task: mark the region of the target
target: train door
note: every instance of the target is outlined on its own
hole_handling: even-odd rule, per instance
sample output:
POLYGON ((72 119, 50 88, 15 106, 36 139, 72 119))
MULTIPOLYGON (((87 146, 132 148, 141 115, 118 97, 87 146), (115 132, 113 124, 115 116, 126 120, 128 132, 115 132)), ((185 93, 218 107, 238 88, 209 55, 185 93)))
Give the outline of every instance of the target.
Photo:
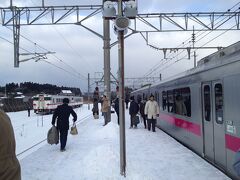
POLYGON ((205 157, 211 161, 216 163, 219 167, 225 168, 226 167, 226 163, 225 140, 225 131, 223 111, 223 90, 222 83, 219 81, 212 81, 214 82, 210 82, 204 83, 202 85, 202 98, 203 118, 204 146, 204 153, 205 157))
POLYGON ((225 169, 226 165, 226 158, 225 139, 225 129, 223 105, 224 100, 223 93, 223 86, 221 81, 216 81, 212 83, 213 103, 213 112, 214 132, 214 148, 215 162, 216 164, 224 169, 225 169))
POLYGON ((205 157, 213 162, 214 162, 214 129, 212 117, 212 101, 211 96, 212 98, 211 91, 211 84, 210 82, 208 83, 203 83, 202 86, 202 101, 203 117, 203 124, 204 142, 204 155, 205 157))

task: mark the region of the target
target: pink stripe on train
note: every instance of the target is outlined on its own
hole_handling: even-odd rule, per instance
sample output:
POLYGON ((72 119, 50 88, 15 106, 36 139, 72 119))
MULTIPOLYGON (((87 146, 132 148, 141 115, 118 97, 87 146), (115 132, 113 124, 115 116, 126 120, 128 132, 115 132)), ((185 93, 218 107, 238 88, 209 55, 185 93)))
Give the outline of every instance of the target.
POLYGON ((235 152, 237 152, 240 148, 240 138, 227 134, 225 134, 226 146, 227 148, 235 152))
MULTIPOLYGON (((196 135, 201 136, 201 126, 197 124, 190 122, 187 121, 182 119, 176 118, 172 116, 165 114, 161 113, 160 116, 160 120, 163 120, 169 123, 170 124, 174 125, 180 128, 182 128, 196 135)), ((225 143, 226 148, 227 148, 233 151, 233 152, 237 152, 240 148, 240 138, 238 137, 233 136, 228 134, 225 134, 225 143)))
POLYGON ((165 114, 161 113, 160 115, 160 119, 165 121, 176 126, 184 129, 198 136, 201 136, 201 126, 198 124, 186 121, 186 120, 181 119, 165 114))

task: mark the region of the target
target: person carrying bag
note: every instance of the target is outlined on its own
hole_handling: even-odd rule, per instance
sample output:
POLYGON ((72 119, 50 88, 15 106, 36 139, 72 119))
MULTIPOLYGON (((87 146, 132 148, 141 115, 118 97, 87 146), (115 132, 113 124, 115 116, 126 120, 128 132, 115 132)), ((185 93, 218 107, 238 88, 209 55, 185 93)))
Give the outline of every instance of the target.
POLYGON ((59 133, 56 127, 57 126, 52 126, 49 130, 47 136, 47 141, 50 145, 54 144, 58 144, 59 142, 59 133))
POLYGON ((75 135, 79 134, 78 133, 78 131, 75 123, 74 122, 72 128, 71 126, 70 134, 75 135))

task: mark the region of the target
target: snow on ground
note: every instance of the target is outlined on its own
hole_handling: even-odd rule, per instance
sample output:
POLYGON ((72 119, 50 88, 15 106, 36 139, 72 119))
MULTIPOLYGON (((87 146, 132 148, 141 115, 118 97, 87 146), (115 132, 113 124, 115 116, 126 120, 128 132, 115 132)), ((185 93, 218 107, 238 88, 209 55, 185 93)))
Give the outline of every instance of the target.
MULTIPOLYGON (((22 179, 25 180, 105 180, 119 180, 123 179, 132 180, 157 180, 161 179, 166 180, 201 180, 205 179, 212 180, 228 180, 229 178, 217 169, 167 135, 159 129, 155 132, 150 132, 143 128, 143 124, 139 125, 138 129, 128 129, 129 125, 129 116, 126 110, 126 144, 127 160, 126 179, 120 175, 119 148, 119 128, 116 122, 116 115, 112 114, 112 122, 105 126, 102 126, 104 121, 102 117, 96 121, 91 117, 78 124, 78 130, 79 134, 75 136, 69 135, 65 153, 59 151, 59 145, 52 145, 45 144, 36 151, 24 158, 20 160, 22 171, 22 179)), ((23 135, 19 138, 19 133, 16 132, 17 146, 23 146, 19 144, 31 144, 31 137, 36 137, 32 134, 36 134, 41 140, 39 131, 42 130, 42 138, 46 136, 46 131, 50 128, 51 115, 45 116, 46 122, 44 120, 44 127, 39 127, 36 125, 37 117, 33 115, 33 120, 26 120, 25 129, 23 135), (26 140, 18 140, 21 138, 26 140)), ((15 128, 22 125, 16 119, 20 118, 27 119, 27 112, 23 115, 16 113, 9 113, 13 120, 13 124, 15 127, 15 120, 19 123, 15 128)), ((77 110, 78 116, 86 117, 86 115, 91 113, 85 106, 80 110, 77 110)))
MULTIPOLYGON (((23 151, 35 144, 41 141, 47 137, 47 133, 50 128, 51 128, 52 114, 48 115, 41 115, 35 114, 32 109, 30 117, 28 117, 27 111, 24 111, 7 113, 11 120, 13 127, 15 135, 16 141, 16 154, 18 154, 23 151)), ((78 119, 81 119, 85 117, 90 114, 88 110, 87 111, 87 106, 83 106, 83 107, 75 109, 75 111, 78 115, 78 119)))

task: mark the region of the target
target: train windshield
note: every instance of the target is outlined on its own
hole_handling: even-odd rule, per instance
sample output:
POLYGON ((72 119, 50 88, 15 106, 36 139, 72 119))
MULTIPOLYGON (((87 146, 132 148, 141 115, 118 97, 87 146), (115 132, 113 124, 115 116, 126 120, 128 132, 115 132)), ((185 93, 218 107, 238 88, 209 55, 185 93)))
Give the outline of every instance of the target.
POLYGON ((33 97, 34 102, 35 101, 39 100, 39 98, 37 97, 33 97))

